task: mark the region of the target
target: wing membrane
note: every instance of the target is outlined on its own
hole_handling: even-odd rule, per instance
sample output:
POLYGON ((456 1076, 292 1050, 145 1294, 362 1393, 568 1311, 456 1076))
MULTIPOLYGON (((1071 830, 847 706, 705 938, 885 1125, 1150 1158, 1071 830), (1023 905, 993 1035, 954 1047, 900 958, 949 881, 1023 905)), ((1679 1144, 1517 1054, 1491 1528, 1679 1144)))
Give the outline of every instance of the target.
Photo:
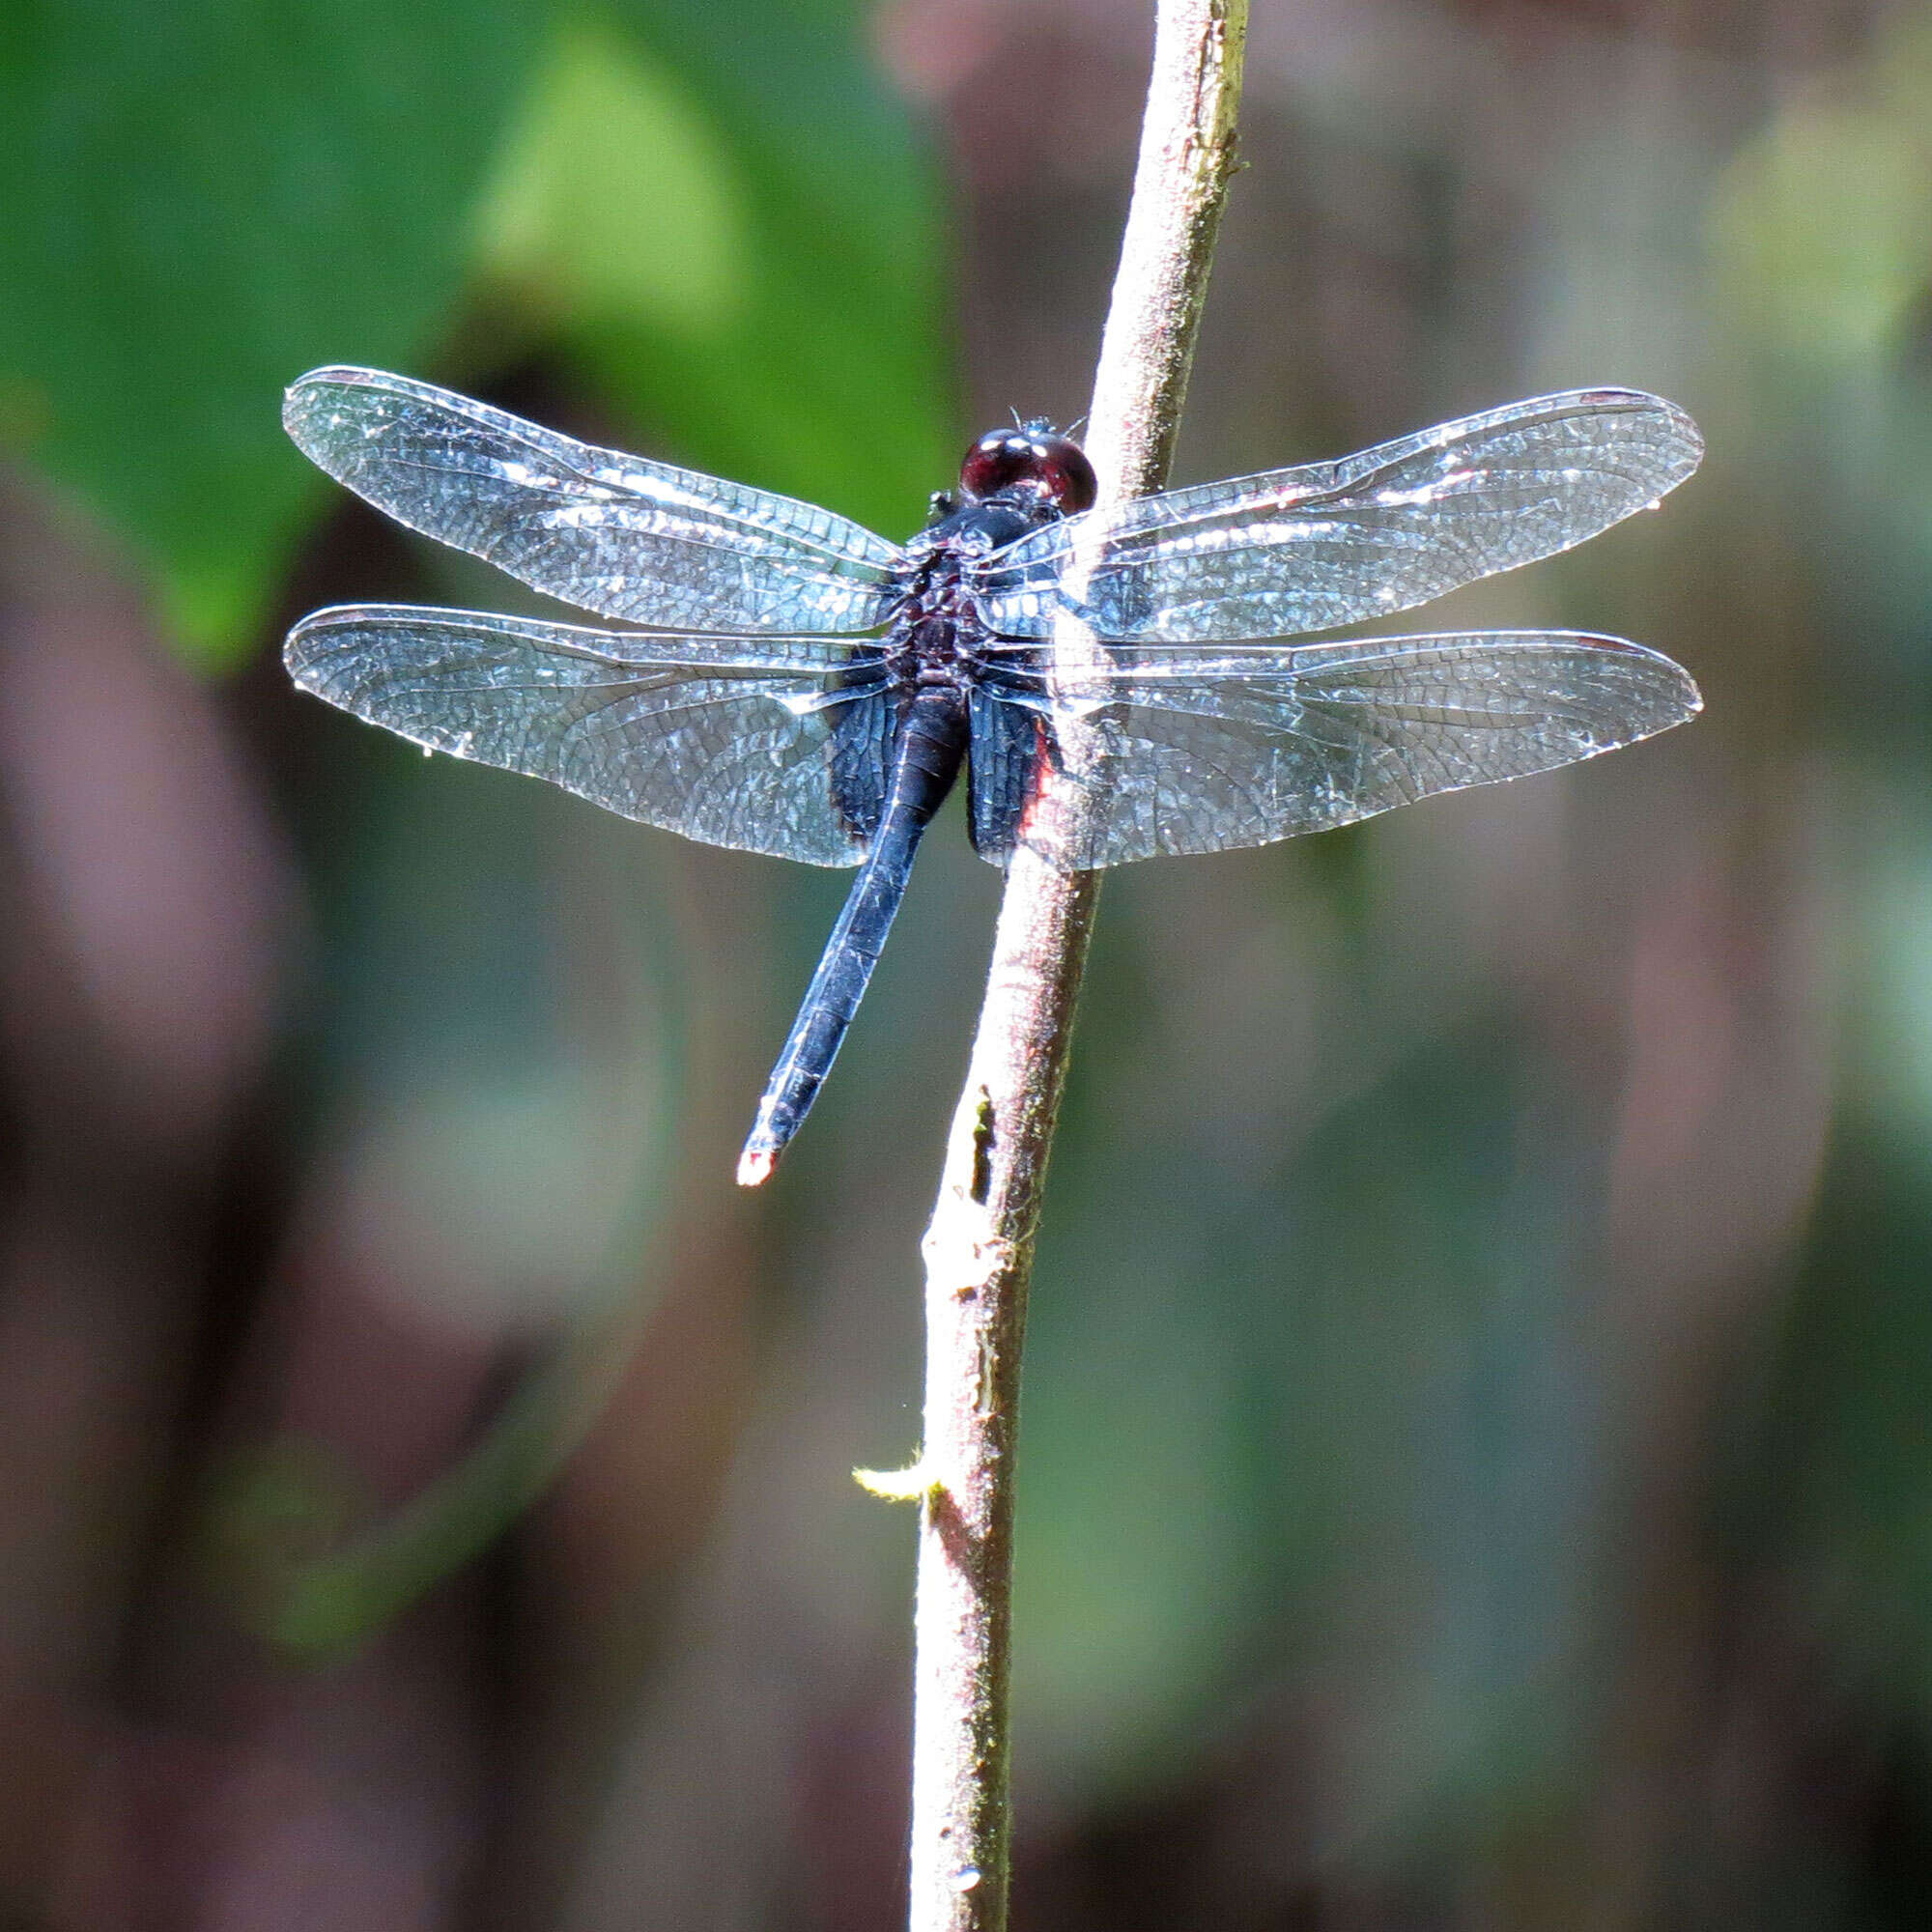
POLYGON ((1638 391, 1577 391, 1518 403, 1329 462, 1184 489, 1067 519, 1022 538, 986 560, 974 580, 989 628, 1006 639, 1044 639, 1061 608, 1075 609, 1107 639, 1189 643, 1299 636, 1409 609, 1474 580, 1558 554, 1655 501, 1695 470, 1703 445, 1692 421, 1672 404, 1638 391), (1079 603, 1059 587, 1078 550, 1099 537, 1106 547, 1079 603))
POLYGON ((363 369, 327 367, 303 377, 286 393, 283 420, 290 436, 318 466, 401 524, 492 562, 540 591, 606 616, 673 630, 835 633, 864 632, 882 621, 892 598, 896 548, 843 518, 787 497, 582 443, 432 385, 363 369))
POLYGON ((1634 643, 1573 633, 1531 632, 1396 638, 1217 657, 1181 653, 1090 673, 1077 693, 1054 693, 1043 670, 1018 668, 989 678, 974 722, 975 841, 982 856, 1000 863, 1017 843, 1035 843, 1026 810, 1047 742, 1036 720, 1069 708, 1094 733, 1097 754, 1084 779, 1092 810, 1075 817, 1078 844, 1060 827, 1037 834, 1044 855, 1069 869, 1099 867, 1150 856, 1234 849, 1348 823, 1435 793, 1531 775, 1629 744, 1687 720, 1701 707, 1692 680, 1669 659, 1634 643), (983 748, 991 782, 977 784, 983 748), (1014 774, 1031 757, 1027 783, 1014 774))
POLYGON ((520 617, 391 606, 325 609, 300 622, 290 635, 284 656, 296 683, 323 698, 428 748, 548 780, 614 811, 700 840, 825 866, 856 865, 876 830, 885 791, 891 720, 880 696, 877 654, 810 636, 751 639, 608 633, 520 617))

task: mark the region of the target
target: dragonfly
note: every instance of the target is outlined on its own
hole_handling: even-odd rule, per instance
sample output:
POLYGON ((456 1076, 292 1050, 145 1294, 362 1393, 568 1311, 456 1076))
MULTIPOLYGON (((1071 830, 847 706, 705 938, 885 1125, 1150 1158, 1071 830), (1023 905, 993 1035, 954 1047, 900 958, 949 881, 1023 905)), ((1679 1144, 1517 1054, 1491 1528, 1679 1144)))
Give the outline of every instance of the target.
POLYGON ((1352 822, 1430 795, 1540 773, 1646 738, 1694 716, 1702 701, 1688 672, 1651 648, 1596 634, 1535 630, 1328 639, 1486 577, 1559 554, 1656 502, 1696 469, 1703 444, 1691 418, 1666 400, 1627 388, 1592 388, 1519 401, 1346 456, 1097 506, 1094 470, 1076 442, 1037 417, 980 437, 915 536, 896 545, 832 512, 783 496, 582 442, 430 384, 363 368, 329 366, 302 377, 285 393, 285 428, 317 466, 405 526, 493 563, 527 586, 624 628, 403 605, 329 607, 296 624, 284 655, 298 687, 426 748, 545 779, 618 813, 713 844, 859 871, 760 1101, 737 1172, 746 1186, 766 1180, 823 1084, 880 956, 923 832, 963 768, 972 845, 996 866, 1025 847, 1063 870, 1244 847, 1352 822))

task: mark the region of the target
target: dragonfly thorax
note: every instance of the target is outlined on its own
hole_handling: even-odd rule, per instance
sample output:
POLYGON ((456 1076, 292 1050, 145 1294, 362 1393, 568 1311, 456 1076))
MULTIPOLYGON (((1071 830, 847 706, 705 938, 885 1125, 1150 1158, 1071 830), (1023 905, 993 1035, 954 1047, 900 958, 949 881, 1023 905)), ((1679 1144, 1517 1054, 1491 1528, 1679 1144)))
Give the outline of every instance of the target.
POLYGON ((935 520, 905 546, 910 569, 891 620, 884 650, 891 679, 901 692, 942 684, 959 685, 989 634, 980 607, 967 581, 968 565, 1060 519, 1061 511, 1037 490, 1000 494, 985 501, 948 499, 936 506, 935 520))
POLYGON ((1014 516, 1014 531, 988 531, 979 526, 996 512, 976 504, 957 511, 944 527, 923 533, 920 543, 927 545, 885 639, 885 654, 891 679, 902 692, 940 685, 958 687, 978 647, 988 635, 978 603, 965 583, 962 565, 969 555, 981 554, 1026 530, 1029 523, 1014 516))

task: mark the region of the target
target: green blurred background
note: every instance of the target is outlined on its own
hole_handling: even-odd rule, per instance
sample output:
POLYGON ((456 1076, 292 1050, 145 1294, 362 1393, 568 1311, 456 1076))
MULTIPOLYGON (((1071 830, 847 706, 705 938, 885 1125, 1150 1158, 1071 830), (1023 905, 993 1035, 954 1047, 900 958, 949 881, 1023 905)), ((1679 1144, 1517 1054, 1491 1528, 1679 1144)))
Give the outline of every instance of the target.
MULTIPOLYGON (((311 364, 364 361, 447 384, 575 432, 808 497, 900 536, 988 422, 1084 410, 1130 169, 1151 22, 1139 0, 5 0, 0 28, 0 1925, 21 1927, 889 1928, 902 1911, 911 1522, 850 1483, 915 1448, 921 1231, 985 961, 998 880, 942 825, 834 1083, 763 1197, 729 1185, 734 1149, 845 880, 684 844, 503 775, 420 755, 288 690, 274 643, 304 609, 352 598, 515 605, 493 574, 410 541, 310 471, 278 432, 279 388, 311 364)), ((1242 146, 1177 471, 1182 481, 1328 455, 1539 389, 1634 383, 1690 408, 1712 454, 1660 516, 1440 607, 1444 626, 1575 624, 1649 641, 1700 678, 1705 718, 1618 757, 1271 850, 1125 868, 1107 887, 1036 1283, 1021 1492, 1018 1923, 1068 1932, 1922 1927, 1932 1912, 1932 7, 1852 0, 1256 0, 1242 146)))

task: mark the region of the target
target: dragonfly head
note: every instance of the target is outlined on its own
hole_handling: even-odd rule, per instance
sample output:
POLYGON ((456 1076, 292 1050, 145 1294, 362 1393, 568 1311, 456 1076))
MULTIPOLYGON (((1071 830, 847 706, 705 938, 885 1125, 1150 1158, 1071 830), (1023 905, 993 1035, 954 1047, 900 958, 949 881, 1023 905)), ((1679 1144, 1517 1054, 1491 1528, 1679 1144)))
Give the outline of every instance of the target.
POLYGON ((1060 515, 1069 515, 1093 506, 1097 489, 1094 471, 1080 446, 1068 437, 1059 434, 1045 418, 1033 418, 1010 428, 991 431, 972 444, 961 466, 961 488, 971 501, 981 502, 999 497, 1047 508, 1060 515))

